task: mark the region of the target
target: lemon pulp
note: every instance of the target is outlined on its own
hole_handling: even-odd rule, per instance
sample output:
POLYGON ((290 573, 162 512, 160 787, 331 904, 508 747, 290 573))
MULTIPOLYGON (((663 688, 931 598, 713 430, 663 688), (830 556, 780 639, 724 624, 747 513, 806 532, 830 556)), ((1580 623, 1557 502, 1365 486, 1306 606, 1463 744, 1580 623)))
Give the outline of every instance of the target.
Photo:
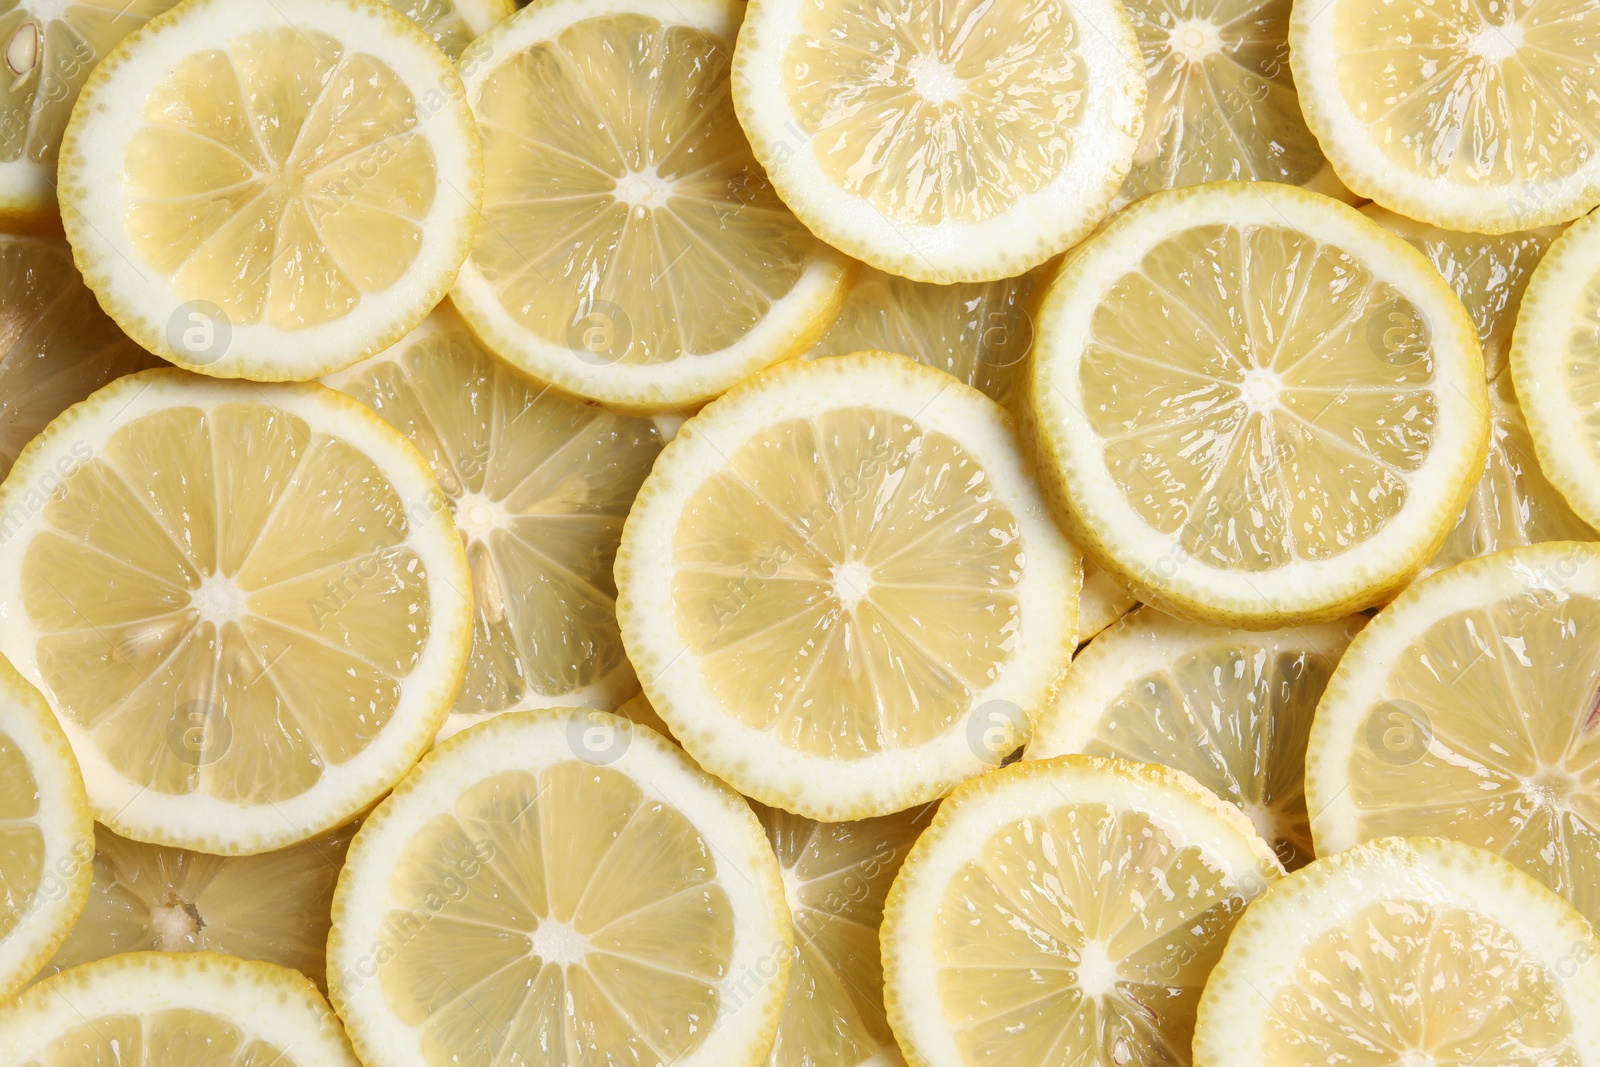
POLYGON ((38 820, 40 814, 39 789, 28 760, 12 738, 0 730, 0 939, 7 937, 28 914, 43 881, 46 848, 44 834, 38 820))

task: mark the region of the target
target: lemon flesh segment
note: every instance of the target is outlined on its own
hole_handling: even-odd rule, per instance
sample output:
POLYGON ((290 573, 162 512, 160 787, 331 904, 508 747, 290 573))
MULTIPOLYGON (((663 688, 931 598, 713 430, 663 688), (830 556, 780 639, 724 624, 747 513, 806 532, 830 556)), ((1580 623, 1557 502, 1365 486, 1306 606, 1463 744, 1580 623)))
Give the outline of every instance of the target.
POLYGON ((699 405, 760 368, 805 351, 835 314, 846 284, 847 261, 810 235, 779 200, 752 157, 728 97, 728 63, 741 11, 725 0, 632 0, 601 13, 580 0, 563 0, 523 12, 494 30, 463 58, 468 97, 483 135, 487 180, 482 226, 453 296, 464 317, 500 356, 574 394, 627 410, 654 411, 699 405))
POLYGON ((1471 560, 1419 582, 1386 608, 1351 646, 1323 695, 1307 749, 1307 797, 1317 849, 1323 855, 1378 836, 1428 834, 1454 838, 1501 854, 1572 901, 1592 921, 1600 918, 1600 724, 1595 714, 1600 661, 1582 634, 1600 621, 1600 544, 1554 541, 1471 560))
POLYGON ((38 972, 65 938, 84 907, 89 888, 94 843, 93 828, 83 784, 66 738, 41 694, 26 682, 4 658, 0 658, 0 999, 8 998, 38 972))
POLYGON ((1126 5, 1144 61, 1148 90, 1143 130, 1130 171, 1113 205, 1119 207, 1160 191, 1220 180, 1270 181, 1312 188, 1345 199, 1349 194, 1337 181, 1303 118, 1290 71, 1287 39, 1290 9, 1289 0, 1230 0, 1202 6, 1181 0, 1135 0, 1126 5))
POLYGON ((498 22, 511 16, 516 10, 512 0, 384 0, 419 24, 436 44, 453 60, 458 60, 469 44, 498 22))
POLYGON ((103 312, 73 266, 71 248, 63 241, 50 238, 0 236, 0 391, 0 478, 4 478, 21 449, 61 412, 116 377, 155 365, 158 361, 125 336, 103 312))
POLYGON ((749 806, 655 733, 611 715, 551 711, 507 714, 464 732, 436 749, 369 818, 357 836, 336 893, 329 957, 331 991, 363 1060, 374 1067, 499 1061, 541 1048, 558 1062, 648 1062, 749 1067, 762 1063, 775 1032, 794 945, 777 864, 749 806), (607 720, 609 744, 592 745, 594 719, 607 720))
POLYGON ((934 813, 931 805, 880 818, 846 823, 821 823, 758 805, 757 811, 776 855, 795 928, 796 947, 786 1002, 776 1041, 766 1061, 768 1067, 809 1067, 821 1063, 850 1067, 904 1067, 904 1061, 884 1013, 879 937, 885 898, 907 852, 934 813))
POLYGON ((1085 546, 1126 580, 1140 599, 1204 620, 1267 629, 1295 621, 1336 618, 1381 600, 1408 581, 1442 542, 1481 472, 1488 426, 1482 361, 1472 323, 1453 294, 1422 255, 1341 203, 1287 186, 1223 182, 1157 195, 1127 210, 1076 254, 1042 299, 1031 389, 1043 475, 1085 546))
POLYGON ((1530 279, 1519 310, 1510 361, 1515 387, 1541 469, 1577 515, 1590 526, 1600 526, 1600 388, 1600 250, 1600 219, 1589 217, 1575 223, 1553 243, 1530 279))
POLYGON ((282 847, 340 825, 390 787, 425 749, 454 698, 470 644, 469 575, 442 493, 417 451, 363 406, 321 386, 221 384, 167 369, 121 378, 55 421, 0 490, 4 513, 24 516, 0 565, 0 598, 10 606, 3 651, 49 696, 82 764, 96 816, 126 837, 223 854, 252 853, 282 847), (57 475, 48 493, 34 490, 47 473, 57 475))
POLYGON ((1422 837, 1381 839, 1317 861, 1272 886, 1240 919, 1201 999, 1194 1043, 1195 1067, 1308 1067, 1336 1062, 1358 1067, 1445 1063, 1536 1063, 1588 1065, 1600 1062, 1600 1028, 1590 1010, 1600 989, 1600 946, 1591 927, 1566 903, 1501 859, 1457 841, 1422 837))
POLYGON ((1076 656, 1064 682, 1035 725, 1025 758, 1042 760, 1072 752, 1161 764, 1180 770, 1243 811, 1286 868, 1297 869, 1312 859, 1312 844, 1303 783, 1305 745, 1319 697, 1347 644, 1365 620, 1359 617, 1264 632, 1224 629, 1180 620, 1143 607, 1099 634, 1076 656))
POLYGON ((107 1064, 150 1067, 160 1064, 197 1064, 237 1067, 360 1067, 334 1015, 308 978, 286 968, 207 952, 175 953, 140 952, 111 957, 64 972, 31 988, 0 1012, 0 1060, 30 1067, 100 1067, 107 1064))
POLYGON ((295 969, 325 989, 325 949, 334 887, 355 827, 351 825, 283 850, 246 857, 223 857, 128 840, 100 826, 95 831, 92 886, 83 912, 66 941, 40 973, 41 978, 112 955, 140 951, 185 952, 208 951, 295 969))
POLYGON ((56 169, 61 140, 78 95, 91 69, 126 35, 173 6, 177 0, 21 0, 0 13, 0 48, 4 51, 5 85, 0 91, 0 219, 10 228, 59 232, 60 221, 56 199, 56 169))
POLYGON ((906 860, 888 896, 882 938, 889 1019, 910 1062, 929 1067, 948 1067, 988 1061, 1020 1065, 1186 1063, 1196 1001, 1243 906, 1282 874, 1282 868, 1242 815, 1175 771, 1121 760, 1066 756, 1046 761, 1024 761, 962 786, 947 799, 906 860))
POLYGON ((980 393, 905 357, 862 352, 853 356, 786 364, 744 384, 685 423, 646 479, 626 528, 617 564, 619 618, 625 643, 651 703, 697 761, 763 803, 828 822, 887 814, 938 797, 958 781, 991 768, 1025 740, 1028 712, 1042 702, 1065 667, 1072 645, 1080 572, 1077 552, 1061 535, 1038 494, 1003 411, 980 393))
POLYGON ((852 285, 837 319, 803 358, 813 359, 871 350, 900 353, 948 373, 1004 405, 1011 396, 1032 345, 1031 300, 1044 268, 1014 278, 944 285, 915 282, 863 266, 852 285))
POLYGON ((638 690, 616 627, 612 565, 628 508, 661 447, 661 435, 650 420, 610 413, 540 385, 489 355, 450 306, 441 306, 399 345, 324 381, 374 409, 422 451, 445 492, 467 548, 474 606, 474 647, 467 674, 440 738, 502 711, 573 705, 612 709, 638 690))
POLYGON ((1403 215, 1448 228, 1495 234, 1575 219, 1600 203, 1600 124, 1587 93, 1592 71, 1600 60, 1600 31, 1592 3, 1537 0, 1510 6, 1460 0, 1419 10, 1372 0, 1338 0, 1330 4, 1295 8, 1290 23, 1291 66, 1306 121, 1346 186, 1403 215))
POLYGON ((153 352, 190 369, 216 376, 301 380, 345 366, 396 341, 448 292, 470 243, 481 198, 481 154, 454 68, 414 22, 377 3, 329 5, 303 0, 214 14, 227 0, 187 5, 125 41, 90 77, 77 117, 64 138, 60 179, 64 221, 90 285, 127 333, 153 352))

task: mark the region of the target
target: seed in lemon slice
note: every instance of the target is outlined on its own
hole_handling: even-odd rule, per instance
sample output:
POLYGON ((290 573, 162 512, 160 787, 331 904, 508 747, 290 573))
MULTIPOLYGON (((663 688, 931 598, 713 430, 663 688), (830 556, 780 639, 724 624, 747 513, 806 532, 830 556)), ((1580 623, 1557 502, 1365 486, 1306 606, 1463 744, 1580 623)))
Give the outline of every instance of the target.
POLYGON ((343 824, 383 794, 426 750, 456 695, 471 643, 469 571, 443 495, 418 451, 364 406, 322 385, 219 382, 166 368, 121 378, 63 414, 24 452, 0 491, 5 540, 0 557, 0 648, 46 695, 73 745, 96 817, 125 837, 219 854, 250 854, 286 846, 343 824))
POLYGON ((152 352, 189 369, 220 377, 302 381, 338 369, 399 341, 449 290, 472 239, 481 200, 482 161, 476 132, 455 69, 417 24, 376 0, 194 0, 127 37, 90 75, 63 139, 59 174, 63 221, 86 281, 124 331, 152 352))
POLYGON ((1423 254, 1336 200, 1280 184, 1220 182, 1156 195, 1126 210, 1074 255, 1043 297, 1037 324, 1030 395, 1042 474, 1083 546, 1125 579, 1140 600, 1204 621, 1261 629, 1340 617, 1383 600, 1411 579, 1443 542, 1483 469, 1488 425, 1483 365, 1472 321, 1423 254))
POLYGON ((74 267, 70 247, 59 239, 0 235, 0 479, 9 471, 19 452, 59 413, 118 376, 156 365, 159 361, 125 336, 100 308, 74 267))
POLYGON ((99 826, 95 831, 93 879, 85 909, 65 941, 41 972, 43 977, 116 954, 143 951, 180 952, 209 951, 293 968, 325 989, 325 949, 334 887, 355 827, 349 826, 282 850, 245 857, 223 857, 132 841, 99 826))
POLYGON ((917 1067, 960 1067, 983 1062, 1025 1067, 1185 1063, 1200 991, 1244 905, 1282 875, 1282 868, 1241 813, 1169 767, 1066 755, 1049 761, 1024 761, 964 785, 949 797, 914 847, 889 892, 881 938, 889 1018, 909 1061, 917 1067))
POLYGON ((1591 927, 1566 903, 1494 855, 1456 842, 1427 838, 1387 838, 1320 860, 1271 886, 1240 918, 1200 1001, 1194 1044, 1194 1067, 1413 1067, 1417 1065, 1559 1064, 1588 1067, 1600 1062, 1600 1022, 1592 1009, 1600 992, 1600 943, 1591 927))
POLYGON ((1590 82, 1600 58, 1600 27, 1589 4, 1555 0, 1526 0, 1515 5, 1458 3, 1420 8, 1377 0, 1332 0, 1295 6, 1290 22, 1291 67, 1305 119, 1342 181, 1353 191, 1403 215, 1448 228, 1495 235, 1575 219, 1600 203, 1600 115, 1595 111, 1590 82))
POLYGON ((630 0, 601 9, 586 0, 553 0, 525 10, 490 32, 462 58, 467 92, 483 138, 487 175, 482 224, 453 296, 462 314, 497 354, 543 380, 625 411, 658 411, 698 406, 754 372, 809 348, 839 309, 850 267, 846 259, 809 234, 775 195, 740 130, 728 94, 728 67, 743 5, 730 0, 630 0))
POLYGON ((933 815, 931 805, 876 819, 842 823, 820 823, 774 809, 756 808, 779 862, 796 936, 794 963, 778 1035, 766 1063, 770 1067, 903 1067, 904 1061, 885 1014, 879 936, 885 898, 907 852, 933 815))
POLYGON ((0 657, 0 1001, 7 999, 40 970, 67 936, 88 898, 94 845, 93 826, 82 781, 67 740, 42 696, 0 657))
POLYGON ((624 521, 635 494, 661 447, 661 436, 651 420, 609 413, 533 381, 489 355, 447 303, 395 347, 324 380, 372 408, 421 450, 448 496, 472 569, 475 651, 441 739, 500 711, 579 705, 612 709, 639 689, 616 629, 612 565, 624 521))
POLYGON ((1510 360, 1517 395, 1543 472, 1579 517, 1589 524, 1600 528, 1600 217, 1591 216, 1571 225, 1551 246, 1530 279, 1518 313, 1510 360))
POLYGON ((594 721, 575 713, 551 711, 504 715, 457 735, 430 754, 362 826, 336 890, 329 956, 330 993, 368 1067, 441 1067, 461 1063, 656 1063, 690 1067, 757 1067, 773 1041, 790 967, 793 937, 777 862, 749 805, 654 732, 609 715, 608 743, 593 744, 594 721))
POLYGON ((1555 542, 1514 549, 1460 564, 1414 585, 1383 610, 1351 645, 1323 695, 1312 729, 1306 759, 1306 790, 1317 853, 1325 855, 1377 837, 1419 835, 1448 836, 1495 851, 1566 896, 1590 921, 1600 921, 1600 652, 1590 635, 1600 623, 1600 544, 1555 542))
POLYGON ((458 59, 469 44, 500 21, 514 14, 516 8, 513 0, 384 0, 418 23, 452 60, 458 59))
POLYGON ((1072 648, 1080 574, 1078 553, 1056 528, 1003 410, 975 389, 903 356, 862 354, 781 365, 737 387, 684 424, 644 483, 624 531, 616 567, 622 635, 647 696, 679 742, 700 764, 766 805, 829 822, 887 814, 939 797, 960 780, 990 769, 1025 740, 1028 714, 1040 707, 1065 668, 1072 648))
POLYGON ((145 1067, 149 1065, 240 1067, 360 1067, 335 1015, 307 978, 286 968, 212 953, 143 953, 115 956, 67 971, 35 986, 0 1011, 0 1062, 38 1067, 145 1067))
POLYGON ((1358 617, 1263 632, 1224 629, 1177 619, 1143 607, 1103 632, 1078 653, 1059 691, 1036 724, 1025 755, 1032 760, 1077 753, 1161 764, 1180 770, 1243 811, 1286 868, 1295 869, 1310 861, 1312 850, 1303 783, 1305 745, 1317 702, 1344 649, 1366 619, 1358 617))

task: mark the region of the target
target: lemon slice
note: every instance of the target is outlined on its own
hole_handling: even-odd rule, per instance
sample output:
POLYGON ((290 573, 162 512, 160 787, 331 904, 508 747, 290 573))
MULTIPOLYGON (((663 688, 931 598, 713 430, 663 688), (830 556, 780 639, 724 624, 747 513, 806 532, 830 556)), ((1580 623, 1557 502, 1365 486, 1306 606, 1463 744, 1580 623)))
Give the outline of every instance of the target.
POLYGON ((125 837, 219 854, 255 853, 282 847, 343 824, 387 790, 426 750, 456 694, 471 641, 469 572, 442 493, 416 450, 365 407, 321 385, 218 382, 167 369, 121 378, 63 414, 22 455, 0 491, 7 540, 0 558, 0 650, 49 698, 73 745, 96 817, 125 837))
POLYGON ((1600 527, 1600 342, 1595 338, 1600 317, 1600 217, 1592 216, 1575 223, 1554 242, 1531 276, 1518 313, 1510 362, 1516 390, 1543 473, 1584 521, 1600 527))
POLYGON ((931 805, 876 819, 842 823, 821 823, 761 806, 757 810, 777 857, 795 929, 796 948, 785 1005, 776 1041, 766 1062, 769 1067, 903 1067, 904 1062, 884 1012, 879 936, 885 898, 908 850, 934 814, 931 805))
POLYGON ((1139 599, 1197 619, 1262 629, 1340 616, 1384 600, 1412 577, 1440 546, 1483 469, 1488 424, 1483 365, 1472 323, 1444 281, 1420 253, 1340 202, 1279 184, 1221 182, 1153 196, 1126 210, 1075 254, 1043 298, 1037 326, 1031 394, 1043 474, 1084 547, 1126 580, 1139 599))
POLYGON ((663 738, 614 716, 551 712, 508 714, 463 733, 430 754, 365 823, 353 844, 335 896, 328 968, 332 995, 363 1061, 371 1067, 445 1067, 450 1064, 527 1062, 673 1064, 677 1067, 754 1067, 764 1060, 777 1026, 794 943, 778 868, 757 820, 741 798, 700 770, 663 738))
POLYGON ((645 481, 625 528, 616 566, 622 636, 650 702, 696 761, 760 802, 828 822, 882 815, 936 798, 957 782, 991 768, 1026 739, 1027 714, 1042 704, 1066 666, 1073 642, 1080 575, 1078 555, 1054 525, 1002 409, 975 390, 905 357, 860 352, 854 356, 784 364, 736 388, 684 424, 645 481))
POLYGON ((32 1067, 151 1067, 155 1065, 225 1067, 360 1067, 332 1011, 307 978, 284 967, 208 953, 136 953, 117 956, 71 970, 40 984, 0 1011, 0 1061, 32 1067))
POLYGON ((1137 600, 1110 572, 1086 560, 1083 568, 1084 578, 1079 603, 1076 642, 1081 645, 1125 615, 1137 605, 1137 600))
POLYGON ((899 353, 946 372, 1004 405, 1024 369, 1032 343, 1032 320, 1029 313, 1035 289, 1048 268, 1040 268, 1015 278, 944 285, 915 282, 864 266, 853 283, 837 320, 804 357, 808 359, 851 354, 860 351, 883 351, 899 353))
POLYGON ((93 827, 81 778, 67 741, 44 699, 4 659, 0 659, 0 1002, 8 998, 45 965, 75 923, 88 897, 94 844, 93 827))
POLYGON ((1569 898, 1592 921, 1600 921, 1600 719, 1597 715, 1600 658, 1587 634, 1600 622, 1600 544, 1555 542, 1510 550, 1459 565, 1420 582, 1395 599, 1351 645, 1322 698, 1310 736, 1306 762, 1306 788, 1317 852, 1325 855, 1377 837, 1427 834, 1451 837, 1496 851, 1569 898))
POLYGON ((489 355, 447 303, 396 346, 324 381, 368 405, 420 448, 444 489, 467 547, 474 599, 474 649, 464 684, 442 732, 442 738, 500 711, 578 705, 611 709, 639 690, 616 628, 612 563, 633 496, 661 448, 661 435, 648 419, 610 414, 533 382, 489 355))
POLYGON ((1036 723, 1025 755, 1032 760, 1076 753, 1163 764, 1185 772, 1223 799, 1241 808, 1289 870, 1308 863, 1313 852, 1303 784, 1305 746, 1317 702, 1344 649, 1365 620, 1362 616, 1265 632, 1224 629, 1180 620, 1143 607, 1100 634, 1079 653, 1054 699, 1036 723))
POLYGON ((1144 60, 1148 91, 1142 135, 1115 205, 1120 206, 1164 190, 1229 179, 1269 181, 1301 186, 1345 199, 1351 196, 1338 181, 1302 117, 1288 61, 1289 0, 1232 0, 1201 6, 1179 0, 1130 0, 1126 5, 1144 60))
POLYGON ((468 45, 498 22, 515 14, 516 6, 513 0, 384 0, 418 23, 452 60, 458 59, 468 45))
POLYGON ((181 366, 215 376, 303 380, 344 367, 401 339, 449 290, 472 239, 481 199, 481 159, 477 135, 453 66, 415 23, 375 0, 274 0, 270 3, 193 0, 126 38, 91 74, 62 143, 59 177, 64 226, 84 277, 119 326, 147 349, 181 366))
POLYGON ((59 413, 118 376, 155 365, 158 361, 133 342, 103 313, 74 267, 70 248, 60 239, 0 236, 0 301, 5 311, 0 323, 0 479, 6 475, 21 449, 59 413))
POLYGON ((1334 0, 1295 6, 1289 28, 1290 61, 1305 119, 1342 181, 1353 191, 1403 215, 1451 229, 1498 234, 1574 219, 1600 203, 1600 124, 1590 90, 1593 69, 1600 63, 1600 27, 1588 6, 1559 0, 1527 0, 1514 6, 1466 3, 1420 9, 1376 0, 1334 0))
POLYGON ((785 202, 816 235, 873 267, 922 282, 986 281, 1017 275, 1077 243, 1098 224, 1127 172, 1140 134, 1146 87, 1138 47, 1122 5, 1106 0, 1040 0, 948 10, 933 0, 901 0, 887 8, 845 0, 756 0, 749 4, 734 57, 733 100, 756 156, 785 202))
POLYGON ((1320 860, 1271 887, 1240 919, 1201 999, 1194 1043, 1194 1067, 1386 1067, 1440 1064, 1567 1064, 1584 1067, 1600 1062, 1600 1023, 1593 1010, 1600 987, 1600 940, 1578 914, 1537 883, 1486 852, 1448 840, 1389 838, 1320 860))
POLYGON ((1067 755, 1053 760, 1022 762, 965 785, 948 798, 910 853, 888 896, 882 933, 885 994, 891 1023, 909 1060, 920 1067, 957 1067, 986 1062, 1028 1067, 1070 1063, 1096 1067, 1185 1062, 1200 990, 1243 906, 1283 873, 1279 864, 1242 815, 1180 773, 1159 766, 1067 755))
POLYGON ((296 969, 325 989, 325 949, 334 887, 355 827, 351 825, 283 850, 247 857, 223 857, 132 841, 99 826, 95 829, 93 879, 84 911, 64 943, 40 973, 43 978, 114 954, 143 951, 180 952, 210 951, 296 969))
POLYGON ((630 0, 601 9, 586 0, 551 0, 500 25, 462 57, 467 91, 483 137, 487 180, 482 225, 453 295, 462 314, 497 354, 565 390, 624 410, 655 411, 699 405, 755 371, 808 349, 836 313, 847 283, 848 261, 811 236, 778 199, 749 152, 728 96, 728 64, 743 5, 727 0, 630 0))

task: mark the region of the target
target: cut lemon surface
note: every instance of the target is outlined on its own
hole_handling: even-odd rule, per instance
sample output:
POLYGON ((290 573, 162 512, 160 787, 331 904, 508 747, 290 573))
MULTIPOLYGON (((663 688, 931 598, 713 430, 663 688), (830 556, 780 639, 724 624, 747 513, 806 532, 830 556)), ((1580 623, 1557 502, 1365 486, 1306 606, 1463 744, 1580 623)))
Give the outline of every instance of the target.
POLYGON ((86 281, 124 331, 152 352, 187 368, 215 376, 300 381, 344 367, 397 341, 448 292, 472 239, 481 200, 482 164, 477 135, 454 68, 417 24, 376 0, 194 0, 126 38, 91 74, 63 139, 59 175, 63 222, 86 281))
POLYGON ((1104 631, 1079 653, 1054 699, 1037 722, 1025 756, 1041 760, 1072 752, 1161 764, 1182 770, 1223 799, 1241 808, 1287 869, 1302 867, 1313 855, 1303 784, 1305 744, 1320 695, 1348 643, 1365 620, 1359 617, 1262 632, 1225 629, 1180 620, 1143 607, 1104 631))
POLYGON ((1083 585, 1079 603, 1076 643, 1081 644, 1090 639, 1137 606, 1137 600, 1110 571, 1085 560, 1083 585))
POLYGON ((1600 217, 1591 216, 1571 225, 1552 245, 1532 275, 1519 310, 1510 360, 1516 390, 1542 471, 1580 518, 1592 526, 1600 526, 1600 217))
POLYGON ((0 1062, 36 1067, 360 1067, 336 1017, 308 979, 289 969, 212 953, 145 953, 115 956, 62 973, 38 985, 0 1011, 0 1062))
POLYGON ((1510 550, 1459 565, 1415 584, 1382 611, 1352 644, 1321 698, 1306 755, 1306 789, 1317 853, 1325 855, 1377 837, 1424 834, 1455 838, 1499 853, 1567 897, 1592 921, 1600 920, 1600 652, 1588 636, 1600 622, 1600 543, 1555 542, 1510 550))
POLYGON ((247 857, 223 857, 132 841, 101 827, 95 830, 92 886, 83 912, 68 937, 40 974, 45 977, 112 955, 143 951, 180 952, 207 951, 294 968, 324 988, 325 956, 333 891, 354 827, 343 828, 283 850, 247 857))
POLYGON ((517 7, 512 0, 384 0, 418 23, 452 60, 457 59, 471 42, 498 22, 512 15, 517 7))
POLYGON ((916 282, 864 266, 853 282, 837 320, 804 357, 808 359, 845 355, 861 351, 884 351, 902 354, 944 371, 1005 404, 1025 367, 1033 336, 1030 308, 1035 289, 1048 268, 1041 268, 1015 278, 944 285, 916 282))
POLYGON ((543 386, 489 355, 447 303, 395 347, 324 381, 370 406, 421 450, 448 496, 471 566, 474 608, 474 648, 467 674, 442 737, 502 711, 578 705, 611 709, 639 690, 616 629, 612 565, 625 517, 636 492, 661 448, 661 435, 649 419, 613 414, 543 386))
POLYGON ((743 6, 730 0, 630 0, 598 7, 586 0, 537 4, 496 28, 463 58, 467 92, 483 138, 487 178, 482 225, 453 297, 462 313, 497 354, 569 392, 623 409, 656 411, 700 405, 751 373, 808 349, 836 313, 847 282, 848 261, 808 233, 772 191, 738 126, 729 97, 728 65, 743 6))
POLYGON ((74 267, 70 247, 59 239, 0 236, 0 479, 6 475, 21 449, 58 414, 116 377, 155 365, 158 361, 125 336, 101 310, 74 267))
POLYGON ((549 711, 501 716, 454 737, 428 756, 365 823, 353 844, 336 892, 329 955, 330 988, 362 1060, 371 1067, 444 1067, 458 1063, 674 1064, 680 1067, 756 1067, 764 1061, 778 1024, 794 943, 777 862, 750 807, 654 732, 609 715, 549 711))
POLYGON ((343 824, 385 792, 426 750, 455 697, 471 642, 470 573, 444 497, 419 452, 363 405, 320 385, 216 382, 167 368, 124 377, 63 414, 22 455, 0 491, 0 511, 10 524, 0 561, 0 649, 45 693, 73 744, 96 817, 126 837, 220 854, 254 853, 279 848, 343 824))
POLYGON ((1078 555, 1049 515, 1003 410, 974 389, 905 357, 862 352, 853 356, 784 364, 738 387, 685 423, 646 479, 625 529, 616 567, 622 635, 646 694, 680 743, 700 764, 763 803, 827 822, 886 814, 938 797, 960 780, 990 769, 1025 740, 1028 712, 1041 706, 1065 668, 1073 645, 1080 570, 1078 555))
POLYGON ((1141 128, 1146 86, 1137 43, 1122 5, 1108 0, 1029 0, 1015 5, 899 0, 886 6, 854 0, 756 0, 749 4, 734 57, 733 100, 758 161, 795 214, 822 239, 880 270, 924 282, 988 281, 1018 275, 1078 242, 1098 224, 1129 168, 1141 128))
POLYGON ((1122 576, 1139 599, 1201 620, 1262 629, 1337 617, 1382 601, 1412 578, 1441 545, 1483 469, 1488 426, 1483 364, 1472 321, 1425 256, 1355 211, 1329 198, 1280 184, 1221 182, 1153 196, 1126 210, 1075 254, 1044 296, 1037 321, 1030 395, 1042 474, 1084 548, 1122 576))
POLYGON ((881 936, 889 1018, 909 1061, 916 1067, 964 1067, 985 1062, 1031 1067, 1070 1063, 1093 1067, 1124 1067, 1129 1064, 1187 1064, 1196 1001, 1242 908, 1283 871, 1242 815, 1180 773, 1153 765, 1067 755, 1050 761, 1025 761, 966 784, 948 798, 910 853, 889 894, 881 936))
POLYGON ((885 1014, 879 936, 884 902, 892 882, 913 842, 933 816, 931 805, 876 819, 842 823, 820 823, 773 809, 757 809, 781 868, 786 896, 795 927, 796 949, 781 1025, 766 1067, 904 1067, 904 1061, 885 1014))
POLYGON ((1289 30, 1291 68, 1305 119, 1344 185, 1394 211, 1445 228, 1499 234, 1575 219, 1600 203, 1600 118, 1594 108, 1592 74, 1600 60, 1600 24, 1592 0, 1525 0, 1514 5, 1466 2, 1419 7, 1380 0, 1333 0, 1294 7, 1289 30))
POLYGON ((81 778, 66 738, 44 700, 4 659, 0 659, 0 999, 8 998, 42 968, 76 922, 89 893, 90 867, 94 853, 93 826, 81 778))
POLYGON ((1576 515, 1542 472, 1516 394, 1509 362, 1513 330, 1523 294, 1541 257, 1562 230, 1555 226, 1491 236, 1446 230, 1400 216, 1372 203, 1360 210, 1423 252, 1450 284, 1475 322, 1484 354, 1488 383, 1490 426, 1487 465, 1462 514, 1440 550, 1424 570, 1424 575, 1473 557, 1521 545, 1554 540, 1587 540, 1600 536, 1576 515))
POLYGON ((1592 1009, 1600 992, 1600 941, 1581 916, 1539 884, 1486 852, 1447 840, 1388 838, 1318 861, 1272 886, 1239 920, 1200 1002, 1194 1045, 1195 1067, 1385 1067, 1421 1065, 1557 1064, 1584 1067, 1600 1063, 1600 1023, 1592 1009))

